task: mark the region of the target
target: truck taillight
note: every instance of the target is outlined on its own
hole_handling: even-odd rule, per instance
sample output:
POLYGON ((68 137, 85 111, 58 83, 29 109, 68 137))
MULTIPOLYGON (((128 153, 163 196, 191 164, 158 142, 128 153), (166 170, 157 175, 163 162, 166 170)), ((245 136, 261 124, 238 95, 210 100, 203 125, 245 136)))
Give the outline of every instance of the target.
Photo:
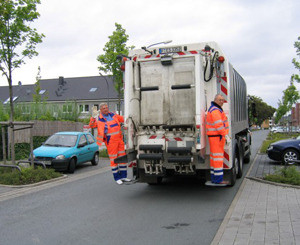
POLYGON ((125 57, 123 57, 122 60, 122 65, 121 63, 120 69, 121 71, 125 71, 125 63, 128 59, 125 57))
POLYGON ((218 59, 219 62, 222 63, 226 60, 225 59, 223 56, 219 56, 218 59))

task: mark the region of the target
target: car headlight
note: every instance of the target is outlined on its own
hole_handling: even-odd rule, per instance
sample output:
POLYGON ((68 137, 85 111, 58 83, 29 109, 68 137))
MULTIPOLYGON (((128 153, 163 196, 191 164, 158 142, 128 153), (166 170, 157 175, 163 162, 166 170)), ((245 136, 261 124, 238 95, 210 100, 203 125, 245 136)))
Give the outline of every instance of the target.
POLYGON ((268 150, 272 150, 273 149, 273 145, 270 145, 268 148, 268 150))
POLYGON ((65 159, 65 156, 63 155, 59 155, 55 158, 59 160, 65 159))

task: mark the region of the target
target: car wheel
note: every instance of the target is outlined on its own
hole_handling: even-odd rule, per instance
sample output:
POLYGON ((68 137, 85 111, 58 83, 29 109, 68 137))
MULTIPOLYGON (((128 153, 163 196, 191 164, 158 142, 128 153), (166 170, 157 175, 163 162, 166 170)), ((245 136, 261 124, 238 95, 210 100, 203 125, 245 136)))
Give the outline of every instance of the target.
POLYGON ((92 165, 96 166, 97 164, 98 166, 99 158, 99 154, 97 151, 94 155, 93 159, 91 161, 92 165))
POLYGON ((298 160, 299 158, 299 154, 296 150, 292 149, 289 149, 285 150, 282 156, 282 162, 285 164, 294 164, 293 160, 298 160))
POLYGON ((68 172, 72 174, 73 173, 74 173, 76 166, 76 160, 73 158, 72 158, 69 163, 69 165, 68 172))

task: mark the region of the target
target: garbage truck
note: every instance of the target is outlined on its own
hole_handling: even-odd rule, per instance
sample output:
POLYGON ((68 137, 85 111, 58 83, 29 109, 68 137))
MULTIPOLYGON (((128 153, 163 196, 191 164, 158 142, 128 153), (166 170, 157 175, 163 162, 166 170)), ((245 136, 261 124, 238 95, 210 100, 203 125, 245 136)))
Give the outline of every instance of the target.
POLYGON ((235 70, 227 57, 216 42, 199 43, 136 49, 130 51, 128 56, 122 59, 124 90, 124 135, 126 147, 126 156, 117 159, 116 161, 125 161, 134 163, 133 174, 137 182, 144 182, 150 184, 160 184, 163 178, 176 175, 183 176, 196 176, 210 181, 210 152, 206 130, 206 113, 216 94, 221 94, 225 100, 223 108, 229 122, 229 135, 232 141, 224 147, 224 180, 230 181, 230 186, 235 185, 236 179, 243 175, 243 164, 250 161, 251 147, 251 136, 248 120, 248 101, 246 83, 240 74, 235 70))

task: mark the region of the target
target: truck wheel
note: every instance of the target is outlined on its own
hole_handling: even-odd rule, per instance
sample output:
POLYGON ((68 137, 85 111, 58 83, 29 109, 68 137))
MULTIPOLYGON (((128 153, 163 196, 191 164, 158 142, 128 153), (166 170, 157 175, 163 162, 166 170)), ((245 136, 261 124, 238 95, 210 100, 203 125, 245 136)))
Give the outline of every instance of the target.
POLYGON ((243 174, 243 161, 244 163, 243 158, 244 160, 243 155, 241 144, 240 145, 239 149, 236 150, 237 154, 238 163, 236 164, 238 165, 237 172, 237 178, 241 178, 243 174))
POLYGON ((139 169, 139 182, 143 182, 148 184, 151 185, 157 185, 161 184, 162 180, 162 177, 154 176, 146 176, 144 169, 139 169))
POLYGON ((74 173, 76 166, 76 160, 73 158, 72 158, 69 163, 68 172, 72 174, 74 173))
POLYGON ((147 182, 148 185, 160 185, 162 182, 162 177, 149 176, 149 180, 147 182), (151 181, 150 179, 151 177, 151 181))
POLYGON ((233 161, 234 161, 231 169, 230 170, 229 175, 230 183, 229 187, 230 185, 231 187, 235 185, 237 176, 238 160, 237 154, 235 154, 235 157, 233 161))
POLYGON ((244 160, 244 163, 249 163, 250 161, 250 153, 246 155, 243 160, 244 160))
POLYGON ((244 159, 244 163, 249 163, 250 162, 251 150, 251 145, 248 146, 249 152, 246 156, 245 155, 243 161, 244 159))

